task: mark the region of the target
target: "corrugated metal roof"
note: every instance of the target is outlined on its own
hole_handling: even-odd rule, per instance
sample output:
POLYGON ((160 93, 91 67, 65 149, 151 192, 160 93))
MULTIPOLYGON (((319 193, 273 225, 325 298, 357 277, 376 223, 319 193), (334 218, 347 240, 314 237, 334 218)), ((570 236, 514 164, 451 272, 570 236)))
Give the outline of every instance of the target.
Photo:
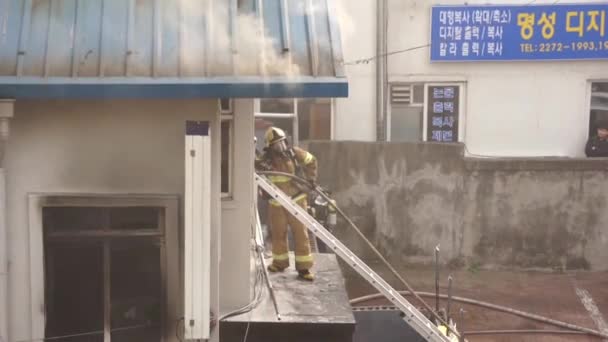
POLYGON ((220 79, 235 84, 244 77, 262 84, 271 78, 272 82, 342 84, 346 87, 344 76, 339 29, 333 15, 332 0, 0 0, 0 96, 11 95, 6 86, 69 84, 165 84, 197 84, 220 79))

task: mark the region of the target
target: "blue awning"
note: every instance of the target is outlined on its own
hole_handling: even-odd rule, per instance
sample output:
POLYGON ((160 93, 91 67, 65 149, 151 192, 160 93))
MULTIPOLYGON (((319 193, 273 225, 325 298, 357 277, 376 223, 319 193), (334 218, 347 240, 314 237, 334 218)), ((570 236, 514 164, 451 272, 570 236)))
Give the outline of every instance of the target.
POLYGON ((344 73, 340 35, 332 0, 61 0, 45 1, 23 0, 0 0, 0 28, 4 28, 0 41, 0 98, 185 98, 288 97, 347 97, 348 85, 344 73))

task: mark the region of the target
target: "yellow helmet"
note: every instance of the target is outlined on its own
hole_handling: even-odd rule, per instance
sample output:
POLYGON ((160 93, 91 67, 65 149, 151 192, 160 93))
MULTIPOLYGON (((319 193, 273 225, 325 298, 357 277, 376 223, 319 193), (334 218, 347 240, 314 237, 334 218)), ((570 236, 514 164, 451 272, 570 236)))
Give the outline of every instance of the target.
POLYGON ((269 127, 265 134, 265 139, 266 147, 269 147, 274 144, 278 142, 286 140, 286 136, 285 132, 281 129, 276 127, 269 127))

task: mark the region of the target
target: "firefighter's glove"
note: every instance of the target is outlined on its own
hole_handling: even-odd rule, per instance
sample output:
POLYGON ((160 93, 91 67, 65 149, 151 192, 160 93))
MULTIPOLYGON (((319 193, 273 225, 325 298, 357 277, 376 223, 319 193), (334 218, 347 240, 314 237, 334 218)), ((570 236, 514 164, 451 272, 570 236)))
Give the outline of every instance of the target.
POLYGON ((308 185, 309 185, 311 189, 316 189, 318 185, 316 181, 317 180, 311 179, 308 180, 308 185))

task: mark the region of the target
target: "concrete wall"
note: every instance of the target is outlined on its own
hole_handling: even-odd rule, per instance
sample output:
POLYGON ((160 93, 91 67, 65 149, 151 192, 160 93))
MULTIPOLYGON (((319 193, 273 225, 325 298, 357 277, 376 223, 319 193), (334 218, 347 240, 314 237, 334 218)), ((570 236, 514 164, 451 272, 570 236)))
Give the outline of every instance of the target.
MULTIPOLYGON (((583 156, 589 126, 590 80, 608 80, 608 69, 605 61, 523 62, 471 63, 430 63, 430 49, 425 48, 392 55, 388 57, 388 82, 464 82, 466 90, 465 107, 466 124, 464 141, 470 153, 491 156, 583 156)), ((466 2, 462 0, 388 0, 388 52, 397 51, 430 43, 430 20, 431 6, 435 4, 450 5, 461 5, 466 2)), ((368 138, 368 130, 375 127, 374 92, 365 93, 354 92, 338 106, 336 116, 339 133, 341 123, 348 129, 359 124, 372 125, 360 131, 352 131, 347 135, 335 135, 338 140, 364 140, 368 138)), ((368 57, 374 56, 376 52, 363 48, 375 43, 375 35, 371 36, 372 42, 365 41, 376 28, 370 24, 356 25, 353 35, 356 39, 345 40, 345 60, 355 59, 366 53, 368 57)), ((359 87, 361 69, 374 67, 372 62, 368 65, 348 67, 347 72, 354 91, 359 87)), ((364 8, 352 1, 345 7, 355 20, 372 15, 369 8, 364 8)), ((503 0, 500 4, 528 4, 529 0, 503 0)), ((487 4, 486 0, 470 0, 467 4, 487 4)), ((537 0, 534 4, 553 3, 553 0, 537 0)), ((597 2, 593 0, 581 0, 576 3, 597 2)), ((373 80, 368 87, 373 90, 373 80)))
MULTIPOLYGON (((605 247, 608 240, 608 204, 605 194, 608 189, 608 161, 581 159, 477 159, 463 158, 463 145, 343 142, 310 142, 309 149, 318 158, 320 167, 320 183, 334 190, 338 202, 375 244, 394 262, 431 262, 435 245, 440 244, 444 261, 456 265, 466 263, 493 267, 497 266, 531 268, 591 268, 601 270, 608 270, 608 251, 605 247)), ((341 224, 337 233, 366 258, 372 257, 356 237, 341 224)))
MULTIPOLYGON (((248 247, 252 184, 251 178, 244 177, 234 183, 234 200, 223 203, 226 207, 220 218, 219 179, 220 167, 219 118, 216 101, 167 101, 163 100, 143 101, 17 101, 6 158, 9 257, 10 329, 11 341, 31 339, 30 298, 30 253, 29 248, 27 195, 32 193, 113 194, 170 194, 183 198, 184 184, 184 129, 186 120, 209 120, 212 125, 212 145, 214 198, 212 212, 213 235, 219 243, 220 222, 224 228, 221 243, 212 244, 213 267, 212 306, 217 314, 221 302, 223 312, 244 304, 249 300, 249 252, 248 247), (230 272, 220 272, 219 260, 220 246, 222 253, 222 264, 230 264, 230 272), (220 283, 222 290, 218 295, 220 283)), ((253 127, 251 110, 247 115, 241 115, 236 121, 236 142, 235 155, 241 155, 242 162, 236 157, 238 172, 251 173, 250 144, 253 127)), ((237 111, 250 110, 252 100, 237 103, 237 111)), ((34 289, 45 284, 33 284, 34 289)), ((179 216, 183 215, 181 205, 179 216)))

